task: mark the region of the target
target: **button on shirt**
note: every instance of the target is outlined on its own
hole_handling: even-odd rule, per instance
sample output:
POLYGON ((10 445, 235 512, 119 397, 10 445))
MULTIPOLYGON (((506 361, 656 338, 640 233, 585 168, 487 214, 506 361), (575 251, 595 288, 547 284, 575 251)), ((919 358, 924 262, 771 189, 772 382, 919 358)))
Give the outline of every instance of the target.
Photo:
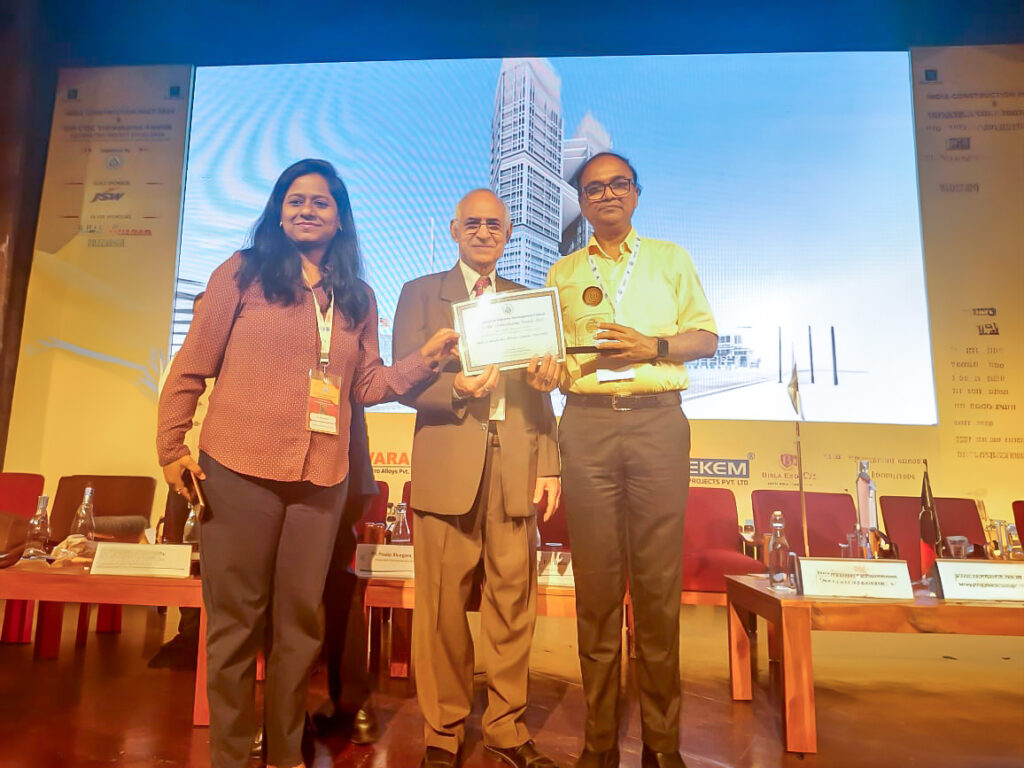
MULTIPOLYGON (((674 243, 643 237, 639 244, 640 251, 630 279, 616 311, 612 304, 630 257, 637 247, 638 235, 633 228, 616 254, 606 254, 592 236, 587 246, 560 259, 549 271, 547 285, 558 287, 566 344, 570 346, 593 346, 598 323, 612 322, 631 327, 648 336, 665 338, 689 330, 704 330, 717 334, 716 324, 692 260, 687 251, 674 243), (603 286, 613 294, 609 298, 602 289, 601 303, 592 306, 583 300, 584 290, 598 286, 588 260, 593 255, 603 286)), ((631 365, 636 377, 630 380, 599 382, 596 375, 598 354, 568 355, 561 385, 561 390, 582 394, 647 394, 686 389, 690 381, 684 364, 664 361, 631 365)))
MULTIPOLYGON (((497 385, 490 395, 490 407, 489 420, 494 421, 503 421, 505 417, 506 389, 504 375, 499 375, 499 380, 497 385)), ((467 293, 471 298, 474 294, 474 289, 481 275, 460 259, 459 264, 467 289, 467 293)), ((483 295, 496 294, 496 289, 494 279, 497 271, 492 271, 490 275, 490 281, 488 285, 483 291, 483 295)))

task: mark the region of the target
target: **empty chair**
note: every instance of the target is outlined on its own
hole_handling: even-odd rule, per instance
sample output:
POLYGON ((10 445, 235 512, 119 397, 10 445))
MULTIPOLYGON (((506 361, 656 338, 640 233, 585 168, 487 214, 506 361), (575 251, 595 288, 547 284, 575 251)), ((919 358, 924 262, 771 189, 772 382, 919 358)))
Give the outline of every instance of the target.
POLYGON ((757 560, 741 553, 736 502, 732 491, 725 488, 694 487, 689 489, 684 528, 682 590, 687 591, 712 592, 725 592, 725 575, 755 573, 763 573, 766 567, 757 560))
MULTIPOLYGON (((51 513, 51 536, 55 542, 60 542, 68 535, 74 515, 83 498, 85 488, 90 485, 94 488, 93 509, 94 517, 112 516, 127 517, 143 515, 148 521, 151 515, 157 480, 147 476, 71 475, 60 478, 51 513)), ((121 607, 100 605, 97 617, 97 631, 120 632, 121 616, 121 607)), ((79 624, 88 621, 89 606, 83 604, 80 609, 79 624)))
MULTIPOLYGON (((44 479, 42 475, 29 473, 0 472, 0 510, 22 520, 29 520, 35 512, 38 498, 43 493, 44 479)), ((15 643, 28 643, 31 638, 33 619, 34 601, 10 600, 6 602, 2 632, 0 630, 0 642, 15 643)), ((17 558, 12 550, 6 560, 7 565, 15 563, 17 558)))
POLYGON ((1019 536, 1024 542, 1024 500, 1017 500, 1012 502, 1012 509, 1014 522, 1019 536))
MULTIPOLYGON (((544 515, 543 511, 538 511, 536 519, 539 533, 541 548, 550 547, 548 548, 559 547, 566 549, 570 548, 567 519, 563 499, 559 504, 555 512, 546 523, 543 519, 544 515)), ((541 502, 540 510, 543 510, 546 504, 546 495, 541 502)))
POLYGON ((365 531, 367 523, 385 523, 386 511, 390 492, 389 485, 384 481, 376 481, 377 491, 377 495, 373 497, 368 510, 356 524, 357 538, 360 542, 365 540, 365 531))
MULTIPOLYGON (((839 545, 846 542, 846 535, 855 531, 856 511, 852 497, 847 493, 805 492, 808 527, 808 543, 811 557, 839 557, 841 553, 839 545)), ((791 550, 801 556, 805 555, 799 492, 790 490, 755 490, 751 495, 756 531, 759 537, 771 532, 770 519, 772 511, 779 510, 784 514, 786 536, 791 550)))
POLYGON ((980 557, 986 541, 986 535, 981 520, 976 501, 968 498, 936 497, 935 502, 936 513, 943 537, 957 535, 966 537, 974 547, 980 557))
POLYGON ((883 525, 886 533, 899 549, 900 558, 906 561, 912 582, 922 579, 921 569, 920 534, 919 516, 921 508, 920 496, 880 496, 879 501, 883 525))

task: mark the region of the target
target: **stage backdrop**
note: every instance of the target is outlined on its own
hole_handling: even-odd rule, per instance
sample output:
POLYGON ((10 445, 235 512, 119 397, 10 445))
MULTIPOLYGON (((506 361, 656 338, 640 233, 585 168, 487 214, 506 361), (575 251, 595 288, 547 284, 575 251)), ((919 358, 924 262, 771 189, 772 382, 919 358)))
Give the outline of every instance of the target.
MULTIPOLYGON (((5 468, 45 472, 51 492, 61 474, 92 472, 159 474, 153 462, 154 378, 168 345, 175 280, 174 254, 179 216, 188 70, 120 69, 64 72, 60 85, 5 468), (140 144, 114 140, 102 126, 157 105, 170 109, 164 141, 151 138, 140 144), (92 100, 89 111, 68 107, 71 92, 92 100), (124 162, 146 157, 145 172, 124 162), (107 155, 123 163, 112 176, 107 155), (74 211, 64 204, 71 193, 74 211), (70 136, 94 134, 88 141, 70 136)), ((914 50, 911 69, 926 280, 938 426, 808 423, 802 427, 806 488, 839 492, 852 488, 858 459, 868 459, 880 494, 919 494, 922 458, 930 460, 935 495, 968 496, 983 501, 991 517, 1010 518, 1010 500, 1024 497, 1024 417, 1018 409, 1024 371, 1024 309, 1018 299, 1024 290, 1024 205, 1024 46, 914 50)), ((749 492, 756 488, 796 488, 794 426, 786 421, 693 420, 693 484, 729 486, 736 492, 741 520, 750 517, 749 492)), ((379 478, 391 484, 391 500, 398 499, 409 470, 413 416, 406 413, 370 413, 371 456, 379 478)), ((877 333, 856 352, 859 358, 929 360, 929 350, 899 348, 877 333)), ((883 263, 868 258, 850 265, 850 284, 860 291, 892 283, 883 263)), ((879 306, 867 301, 873 328, 891 323, 893 340, 910 338, 899 326, 906 314, 896 295, 879 306)), ((896 412, 923 405, 905 393, 905 380, 894 369, 884 387, 896 412)), ((179 273, 176 324, 187 325, 189 294, 198 289, 179 273)), ((803 364, 800 384, 810 405, 825 383, 820 370, 813 385, 803 364)), ((685 243, 701 264, 701 243, 685 243)), ((716 291, 714 271, 704 277, 711 295, 716 291)), ((840 101, 845 83, 833 84, 840 101)), ((264 170, 271 180, 279 167, 264 170)), ((908 282, 908 300, 916 288, 908 282)))

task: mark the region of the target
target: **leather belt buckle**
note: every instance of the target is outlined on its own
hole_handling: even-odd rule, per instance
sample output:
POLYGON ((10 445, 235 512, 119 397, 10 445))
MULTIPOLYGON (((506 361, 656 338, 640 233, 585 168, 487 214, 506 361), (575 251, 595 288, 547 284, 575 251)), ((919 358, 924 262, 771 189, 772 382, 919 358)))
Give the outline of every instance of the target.
POLYGON ((628 401, 632 397, 628 395, 611 394, 611 406, 613 410, 623 412, 633 410, 629 405, 620 405, 620 401, 628 401))

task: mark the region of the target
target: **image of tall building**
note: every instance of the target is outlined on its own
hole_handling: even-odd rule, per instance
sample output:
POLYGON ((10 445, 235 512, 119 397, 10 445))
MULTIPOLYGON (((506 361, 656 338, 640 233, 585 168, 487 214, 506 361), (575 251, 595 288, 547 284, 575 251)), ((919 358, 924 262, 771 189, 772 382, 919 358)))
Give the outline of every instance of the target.
POLYGON ((580 164, 595 153, 611 147, 611 139, 604 127, 588 112, 573 138, 564 142, 561 96, 561 79, 546 59, 504 59, 497 84, 492 122, 490 157, 490 186, 508 205, 513 226, 513 233, 498 266, 501 275, 529 287, 543 286, 548 271, 558 258, 585 243, 590 234, 589 227, 581 217, 576 192, 568 182, 580 164))

